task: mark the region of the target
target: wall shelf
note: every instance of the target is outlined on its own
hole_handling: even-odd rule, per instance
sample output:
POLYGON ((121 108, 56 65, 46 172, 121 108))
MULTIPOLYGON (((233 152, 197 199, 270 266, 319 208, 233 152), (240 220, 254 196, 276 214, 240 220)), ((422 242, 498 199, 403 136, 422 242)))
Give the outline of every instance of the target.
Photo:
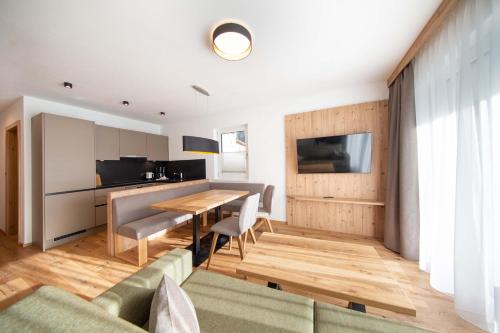
POLYGON ((304 196, 292 195, 287 197, 299 201, 305 201, 324 202, 328 203, 351 204, 360 205, 379 206, 385 206, 385 203, 381 201, 365 199, 348 198, 334 197, 309 196, 304 196))

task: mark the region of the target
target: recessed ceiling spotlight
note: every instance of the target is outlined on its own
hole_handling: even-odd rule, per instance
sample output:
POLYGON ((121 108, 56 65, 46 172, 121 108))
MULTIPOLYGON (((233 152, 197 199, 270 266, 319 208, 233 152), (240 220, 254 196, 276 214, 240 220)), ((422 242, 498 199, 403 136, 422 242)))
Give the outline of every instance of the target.
POLYGON ((124 106, 129 106, 130 105, 129 101, 128 101, 125 100, 120 103, 124 106))
POLYGON ((160 112, 160 116, 165 116, 165 112, 160 112))
POLYGON ((68 82, 63 82, 63 87, 68 89, 72 89, 73 87, 72 83, 68 82))
POLYGON ((227 22, 219 24, 213 31, 211 38, 212 46, 215 53, 224 59, 229 60, 241 60, 247 57, 252 52, 252 36, 249 30, 240 23, 232 22, 227 22))

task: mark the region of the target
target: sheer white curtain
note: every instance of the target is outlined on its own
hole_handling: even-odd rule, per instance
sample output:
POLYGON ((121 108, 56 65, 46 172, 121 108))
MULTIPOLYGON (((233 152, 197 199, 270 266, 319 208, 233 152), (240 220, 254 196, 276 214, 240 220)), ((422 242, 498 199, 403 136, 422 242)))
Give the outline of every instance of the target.
POLYGON ((500 0, 462 0, 455 11, 443 25, 441 30, 415 58, 415 90, 417 125, 420 205, 420 268, 430 272, 430 283, 436 289, 454 295, 455 309, 461 317, 486 330, 493 332, 500 332, 500 133, 500 0))

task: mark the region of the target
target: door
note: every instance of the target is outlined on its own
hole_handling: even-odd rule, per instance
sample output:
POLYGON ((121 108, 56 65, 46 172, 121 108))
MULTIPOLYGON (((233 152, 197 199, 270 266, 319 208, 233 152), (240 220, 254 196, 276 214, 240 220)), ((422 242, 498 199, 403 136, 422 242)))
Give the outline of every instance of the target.
POLYGON ((218 162, 218 178, 226 180, 248 180, 248 138, 247 125, 223 129, 219 130, 220 146, 220 152, 218 162))
POLYGON ((6 163, 5 178, 5 186, 6 200, 5 204, 6 226, 6 234, 9 236, 14 236, 18 235, 19 221, 19 122, 6 128, 6 139, 5 143, 6 145, 5 150, 6 154, 5 159, 6 163))
POLYGON ((51 193, 85 189, 94 188, 95 186, 96 163, 95 156, 95 126, 93 122, 49 114, 44 114, 44 179, 45 193, 51 193))

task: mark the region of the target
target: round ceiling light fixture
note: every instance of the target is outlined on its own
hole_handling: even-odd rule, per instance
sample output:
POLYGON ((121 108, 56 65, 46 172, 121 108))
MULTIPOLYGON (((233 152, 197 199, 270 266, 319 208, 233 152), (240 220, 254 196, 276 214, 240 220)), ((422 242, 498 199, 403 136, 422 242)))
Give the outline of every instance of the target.
POLYGON ((211 40, 213 49, 215 53, 224 59, 236 61, 237 60, 241 60, 247 57, 252 52, 252 36, 249 30, 240 23, 232 22, 226 22, 218 25, 213 31, 211 40))

